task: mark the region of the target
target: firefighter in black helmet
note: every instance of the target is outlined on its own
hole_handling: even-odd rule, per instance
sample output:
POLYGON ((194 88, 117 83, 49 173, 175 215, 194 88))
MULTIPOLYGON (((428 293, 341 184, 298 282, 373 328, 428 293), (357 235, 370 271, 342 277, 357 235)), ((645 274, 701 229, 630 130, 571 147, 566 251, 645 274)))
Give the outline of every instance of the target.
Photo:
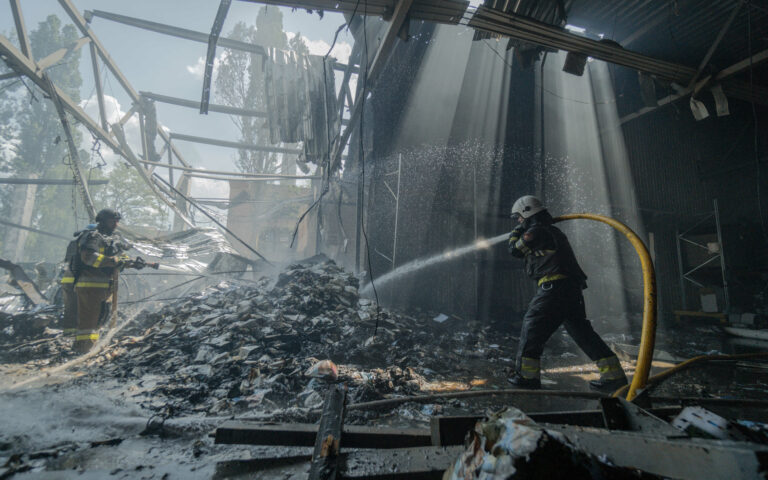
POLYGON ((102 209, 96 216, 97 226, 95 230, 86 230, 77 240, 77 254, 73 256, 72 269, 76 277, 75 286, 77 305, 78 322, 73 349, 78 352, 84 353, 89 351, 99 337, 98 330, 100 320, 104 321, 109 315, 109 299, 121 265, 125 260, 121 254, 130 247, 115 232, 121 217, 119 213, 110 209, 102 209))
POLYGON ((617 357, 594 330, 586 315, 582 289, 586 288, 587 277, 579 265, 567 238, 553 223, 552 217, 539 199, 533 196, 523 196, 515 202, 512 208, 512 218, 517 224, 509 238, 509 251, 513 256, 525 259, 526 273, 538 283, 537 292, 530 303, 522 325, 514 375, 507 380, 514 385, 523 388, 540 388, 540 359, 545 343, 560 325, 564 325, 567 331, 577 344, 598 366, 601 378, 590 382, 590 387, 599 390, 614 390, 627 384, 626 376, 617 357))

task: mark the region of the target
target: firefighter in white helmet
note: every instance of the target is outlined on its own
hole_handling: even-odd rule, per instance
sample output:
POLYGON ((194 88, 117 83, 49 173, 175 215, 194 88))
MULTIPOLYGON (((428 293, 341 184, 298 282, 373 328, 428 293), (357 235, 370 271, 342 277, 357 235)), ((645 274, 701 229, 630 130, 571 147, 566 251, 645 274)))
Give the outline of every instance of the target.
POLYGON ((614 390, 626 384, 627 380, 618 358, 594 330, 586 315, 582 289, 586 288, 587 277, 579 265, 567 237, 553 223, 552 217, 539 199, 528 195, 517 199, 512 208, 512 219, 517 225, 509 236, 509 253, 518 258, 524 258, 526 273, 537 282, 538 288, 523 319, 517 355, 515 373, 507 380, 514 385, 523 388, 540 388, 540 360, 545 343, 561 324, 577 344, 598 366, 601 378, 590 382, 590 388, 607 391, 614 390))

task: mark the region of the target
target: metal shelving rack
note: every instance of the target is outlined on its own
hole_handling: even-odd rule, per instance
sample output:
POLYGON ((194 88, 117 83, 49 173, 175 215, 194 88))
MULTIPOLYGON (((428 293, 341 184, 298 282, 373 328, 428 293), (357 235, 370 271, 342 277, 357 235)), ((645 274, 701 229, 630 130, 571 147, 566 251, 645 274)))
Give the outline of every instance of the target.
POLYGON ((713 212, 707 215, 690 228, 681 233, 677 233, 677 249, 680 277, 681 292, 683 305, 687 307, 686 282, 689 282, 701 288, 706 288, 707 286, 694 279, 691 275, 706 266, 716 261, 720 263, 724 303, 725 301, 724 312, 728 312, 730 308, 730 302, 728 288, 728 282, 726 272, 726 265, 722 237, 722 231, 720 219, 719 208, 717 198, 713 203, 713 212), (690 238, 693 232, 700 231, 702 227, 713 220, 718 246, 717 252, 712 252, 710 248, 690 238), (683 254, 683 243, 691 244, 708 252, 711 255, 703 262, 694 266, 686 271, 683 254))

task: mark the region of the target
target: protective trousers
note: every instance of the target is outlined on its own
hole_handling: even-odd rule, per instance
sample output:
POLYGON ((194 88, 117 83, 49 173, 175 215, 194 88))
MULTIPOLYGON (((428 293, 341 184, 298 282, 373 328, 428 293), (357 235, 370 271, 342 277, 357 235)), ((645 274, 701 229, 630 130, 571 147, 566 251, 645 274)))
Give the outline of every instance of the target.
POLYGON ((111 290, 109 286, 109 282, 78 282, 75 287, 75 291, 77 296, 77 307, 78 319, 77 330, 73 347, 74 350, 81 353, 85 353, 89 351, 99 338, 98 330, 100 317, 104 316, 105 304, 110 296, 111 290))
POLYGON ((586 315, 581 286, 578 282, 570 279, 563 279, 542 283, 530 303, 523 321, 516 361, 518 374, 527 379, 538 379, 540 375, 540 359, 545 344, 561 324, 580 348, 589 358, 598 363, 601 379, 610 380, 624 377, 624 373, 616 356, 594 330, 586 315))
POLYGON ((60 325, 65 336, 74 336, 76 332, 78 320, 77 319, 77 297, 74 289, 75 285, 75 280, 74 275, 66 270, 61 279, 61 286, 63 306, 64 307, 63 316, 60 325))

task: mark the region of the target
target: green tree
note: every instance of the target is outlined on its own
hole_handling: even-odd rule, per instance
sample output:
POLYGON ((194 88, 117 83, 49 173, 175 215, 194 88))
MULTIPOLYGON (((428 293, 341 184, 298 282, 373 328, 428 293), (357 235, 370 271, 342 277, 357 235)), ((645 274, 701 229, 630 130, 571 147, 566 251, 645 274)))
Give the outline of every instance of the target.
POLYGON ((107 173, 106 178, 109 182, 107 186, 99 188, 94 195, 94 202, 98 205, 114 209, 121 213, 125 224, 131 226, 155 227, 161 229, 167 229, 168 214, 165 206, 144 181, 132 166, 120 163, 107 173))
MULTIPOLYGON (((53 104, 26 79, 27 90, 21 83, 12 88, 13 93, 0 96, 0 118, 4 124, 12 126, 0 132, 6 137, 4 143, 13 143, 12 151, 6 165, 8 171, 17 177, 70 178, 71 174, 67 166, 68 154, 60 121, 53 104)), ((12 198, 3 204, 10 219, 18 223, 31 221, 32 226, 42 230, 67 234, 86 218, 79 199, 75 199, 77 206, 73 205, 72 189, 60 186, 16 186, 10 194, 12 198), (32 213, 30 218, 23 212, 32 213), (35 205, 31 208, 30 199, 35 205)), ((18 229, 9 229, 2 237, 7 240, 3 250, 7 255, 11 247, 16 252, 14 260, 57 260, 63 255, 62 240, 36 234, 21 235, 18 229)), ((50 15, 29 33, 33 57, 38 60, 61 48, 68 46, 80 38, 74 26, 63 24, 57 16, 50 15)), ((80 50, 70 53, 57 63, 46 70, 51 80, 75 102, 79 102, 82 79, 79 72, 80 50)), ((80 145, 82 138, 78 131, 74 129, 75 144, 80 145)), ((81 151, 81 157, 88 168, 88 156, 81 151)), ((76 124, 70 118, 71 126, 76 124)))
MULTIPOLYGON (((215 86, 218 97, 223 104, 236 107, 264 111, 267 107, 264 92, 264 81, 263 60, 261 56, 234 50, 228 50, 219 63, 215 86)), ((255 25, 238 22, 228 36, 234 39, 262 46, 286 50, 292 50, 300 54, 308 54, 309 50, 299 34, 289 41, 283 29, 283 15, 277 7, 265 6, 258 11, 255 25)), ((279 157, 273 153, 239 150, 236 163, 241 171, 255 173, 276 173, 279 165, 279 157)), ((269 143, 269 126, 263 118, 232 116, 233 120, 240 132, 240 142, 265 145, 269 143)))

